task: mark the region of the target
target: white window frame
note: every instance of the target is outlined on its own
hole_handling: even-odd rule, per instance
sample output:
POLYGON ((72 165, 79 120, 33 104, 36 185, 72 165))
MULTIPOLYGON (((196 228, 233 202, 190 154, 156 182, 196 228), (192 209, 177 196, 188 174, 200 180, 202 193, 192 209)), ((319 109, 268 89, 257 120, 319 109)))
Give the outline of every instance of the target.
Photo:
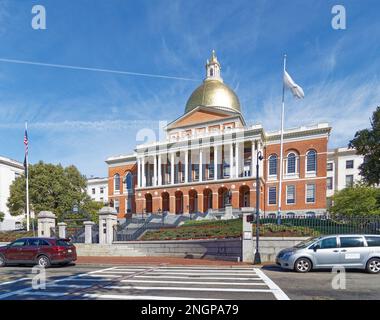
POLYGON ((277 186, 269 186, 268 189, 268 206, 273 206, 277 205, 277 186), (270 203, 270 191, 273 187, 276 190, 275 203, 270 203))
POLYGON ((317 173, 318 159, 318 153, 315 149, 311 149, 307 151, 305 155, 305 176, 308 177, 315 177, 317 173), (314 153, 315 151, 315 170, 311 171, 308 171, 308 154, 313 151, 314 153))
POLYGON ((326 177, 326 186, 327 190, 334 190, 334 178, 332 177, 326 177), (331 188, 329 188, 329 184, 328 183, 329 179, 331 179, 331 188))
POLYGON ((295 151, 290 151, 284 160, 285 160, 284 166, 285 168, 284 172, 285 172, 284 178, 287 179, 292 179, 299 178, 299 156, 297 152, 295 151), (289 173, 288 170, 288 157, 290 154, 294 154, 295 156, 295 172, 293 173, 289 173))
POLYGON ((292 185, 287 185, 286 188, 286 204, 289 205, 295 205, 296 203, 296 185, 290 184, 292 185), (294 189, 294 196, 293 194, 294 201, 293 203, 289 203, 288 200, 288 189, 289 187, 293 187, 294 189))
POLYGON ((276 180, 278 175, 278 168, 279 166, 278 167, 279 156, 278 158, 277 154, 271 154, 268 158, 268 180, 276 180), (270 161, 272 157, 276 157, 276 174, 270 174, 270 161))
POLYGON ((121 187, 120 180, 120 174, 116 173, 113 177, 113 182, 114 194, 120 194, 120 187, 121 187), (118 175, 119 181, 119 188, 117 191, 116 188, 116 181, 115 176, 118 175))
POLYGON ((308 204, 312 204, 316 202, 316 184, 314 183, 309 183, 305 184, 305 203, 308 204), (313 185, 314 187, 314 201, 308 201, 307 193, 308 189, 307 191, 309 185, 313 185))

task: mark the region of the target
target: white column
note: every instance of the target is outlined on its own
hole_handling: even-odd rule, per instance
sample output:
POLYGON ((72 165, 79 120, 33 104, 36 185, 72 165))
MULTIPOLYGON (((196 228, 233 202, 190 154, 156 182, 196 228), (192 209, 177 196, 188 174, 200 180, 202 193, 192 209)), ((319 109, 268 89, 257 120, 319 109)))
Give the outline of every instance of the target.
POLYGON ((137 158, 137 174, 138 176, 137 181, 138 179, 137 184, 138 188, 140 188, 142 184, 141 181, 141 159, 139 158, 137 158))
POLYGON ((255 140, 252 140, 251 149, 251 169, 250 167, 251 173, 251 177, 255 177, 256 175, 255 171, 256 163, 256 155, 255 144, 255 140))
POLYGON ((154 162, 154 173, 153 182, 153 186, 157 186, 157 155, 155 155, 153 156, 154 162))
POLYGON ((142 164, 142 187, 146 187, 146 183, 145 168, 145 159, 143 156, 141 160, 142 164))
POLYGON ((174 153, 171 153, 171 184, 174 184, 174 173, 175 175, 174 168, 174 153))
POLYGON ((189 167, 189 163, 188 159, 189 153, 187 149, 185 152, 185 183, 188 183, 188 179, 189 167))
POLYGON ((231 143, 230 146, 230 178, 233 178, 234 176, 234 171, 233 167, 234 169, 233 162, 233 143, 231 143))
POLYGON ((158 186, 161 186, 162 184, 162 157, 160 153, 158 156, 158 186))
POLYGON ((201 149, 199 149, 199 181, 203 181, 203 150, 201 149))
POLYGON ((218 146, 215 145, 214 148, 214 180, 217 180, 218 178, 218 146))
POLYGON ((236 142, 235 147, 235 176, 237 179, 239 176, 239 153, 240 147, 238 142, 236 142))

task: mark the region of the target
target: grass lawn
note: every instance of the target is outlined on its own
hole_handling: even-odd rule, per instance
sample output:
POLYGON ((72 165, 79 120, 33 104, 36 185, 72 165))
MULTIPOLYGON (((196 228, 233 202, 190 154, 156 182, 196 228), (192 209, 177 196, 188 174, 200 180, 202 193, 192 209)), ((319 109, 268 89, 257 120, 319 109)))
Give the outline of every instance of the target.
MULTIPOLYGON (((242 219, 224 220, 213 221, 186 221, 185 224, 177 228, 163 228, 153 231, 148 231, 142 236, 140 240, 177 240, 200 239, 213 239, 234 238, 238 238, 242 236, 242 219)), ((292 226, 282 225, 278 226, 274 224, 268 224, 260 226, 260 236, 275 236, 279 237, 286 236, 300 237, 307 236, 312 236, 319 235, 319 232, 310 228, 302 226, 292 226)), ((253 227, 253 232, 255 229, 254 224, 253 227)))

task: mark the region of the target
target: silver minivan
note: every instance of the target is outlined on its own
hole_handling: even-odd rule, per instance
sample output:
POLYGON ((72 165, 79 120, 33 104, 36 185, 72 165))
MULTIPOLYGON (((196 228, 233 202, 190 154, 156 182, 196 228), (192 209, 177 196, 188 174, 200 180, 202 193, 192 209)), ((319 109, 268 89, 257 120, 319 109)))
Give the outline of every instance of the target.
POLYGON ((276 263, 283 268, 293 270, 304 273, 314 269, 330 269, 334 267, 341 266, 354 269, 362 269, 375 274, 380 272, 380 235, 332 235, 314 238, 303 242, 291 248, 284 249, 279 252, 276 258, 276 263))

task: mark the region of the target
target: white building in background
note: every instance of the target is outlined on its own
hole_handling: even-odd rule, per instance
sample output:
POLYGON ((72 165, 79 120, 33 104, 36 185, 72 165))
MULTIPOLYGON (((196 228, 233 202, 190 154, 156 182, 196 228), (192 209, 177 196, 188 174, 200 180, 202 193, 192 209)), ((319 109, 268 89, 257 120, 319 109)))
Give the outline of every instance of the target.
POLYGON ((14 217, 9 214, 9 210, 7 206, 7 202, 10 195, 10 187, 12 183, 16 178, 24 173, 24 168, 23 164, 17 161, 7 158, 0 156, 0 212, 5 214, 3 222, 0 222, 0 231, 13 230, 22 228, 23 215, 14 217))
POLYGON ((340 148, 336 148, 328 151, 327 170, 327 198, 331 197, 335 191, 339 191, 347 187, 351 186, 355 183, 360 181, 362 178, 360 174, 359 167, 363 162, 364 157, 356 154, 356 149, 340 148))
POLYGON ((108 201, 108 178, 100 178, 96 177, 94 178, 89 178, 87 181, 87 194, 90 196, 92 200, 100 202, 107 203, 108 201))

